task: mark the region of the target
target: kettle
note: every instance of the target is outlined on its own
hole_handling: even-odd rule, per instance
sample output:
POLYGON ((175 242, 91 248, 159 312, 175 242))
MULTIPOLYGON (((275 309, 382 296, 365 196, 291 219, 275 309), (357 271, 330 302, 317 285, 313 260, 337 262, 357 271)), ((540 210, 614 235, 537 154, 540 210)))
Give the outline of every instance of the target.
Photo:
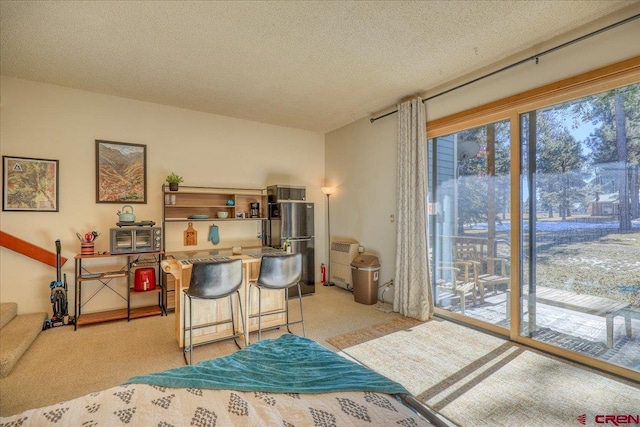
POLYGON ((117 214, 119 215, 119 221, 122 222, 134 222, 135 220, 135 215, 133 214, 133 210, 132 206, 128 205, 124 205, 122 208, 122 212, 118 210, 117 214), (126 211, 127 208, 129 208, 129 212, 126 211))

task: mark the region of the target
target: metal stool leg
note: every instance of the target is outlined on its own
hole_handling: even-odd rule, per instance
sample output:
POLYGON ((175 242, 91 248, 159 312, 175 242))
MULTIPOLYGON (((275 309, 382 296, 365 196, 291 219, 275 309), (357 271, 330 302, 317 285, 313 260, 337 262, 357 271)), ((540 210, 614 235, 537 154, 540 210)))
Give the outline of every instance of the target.
POLYGON ((239 291, 236 291, 238 302, 242 327, 242 334, 246 336, 245 332, 246 330, 246 326, 244 321, 244 317, 242 305, 241 296, 239 291))
POLYGON ((191 366, 192 362, 192 357, 194 348, 193 343, 193 334, 192 336, 193 328, 193 320, 192 315, 193 311, 192 306, 192 299, 193 298, 189 297, 189 334, 190 338, 189 343, 189 363, 191 366))
MULTIPOLYGON (((297 285, 298 291, 298 295, 300 307, 301 320, 300 323, 302 324, 303 336, 307 337, 305 329, 303 312, 302 301, 302 296, 300 284, 298 281, 297 285)), ((294 333, 290 330, 289 313, 289 294, 288 292, 289 288, 285 288, 285 297, 286 307, 285 316, 287 329, 289 333, 294 333)))
POLYGON ((193 321, 192 320, 192 298, 188 295, 184 294, 186 298, 183 301, 183 355, 185 362, 190 365, 192 364, 193 343, 192 330, 193 321), (189 304, 189 346, 186 345, 186 304, 188 298, 189 304), (189 358, 187 361, 186 353, 189 352, 189 358))
POLYGON ((290 329, 289 320, 289 299, 288 288, 285 288, 285 320, 288 333, 292 333, 290 329))
MULTIPOLYGON (((238 341, 239 333, 236 333, 236 329, 234 313, 233 304, 233 293, 228 297, 229 299, 231 316, 232 332, 234 341, 237 347, 241 348, 240 344, 238 341)), ((240 299, 240 295, 239 291, 236 291, 237 296, 238 300, 240 317, 242 325, 242 333, 244 334, 245 330, 243 313, 242 304, 240 299)))
POLYGON ((306 337, 305 327, 303 313, 302 300, 302 296, 301 289, 299 281, 297 285, 298 289, 298 292, 300 308, 301 319, 303 334, 304 337, 306 337))
MULTIPOLYGON (((228 299, 229 301, 232 330, 232 334, 234 335, 236 334, 236 330, 234 314, 233 306, 232 295, 229 295, 228 299)), ((239 345, 237 342, 236 338, 234 336, 234 342, 235 340, 237 346, 239 347, 239 345)))
POLYGON ((261 339, 261 289, 262 288, 258 287, 258 303, 259 307, 258 314, 258 341, 262 340, 261 339))
POLYGON ((183 304, 182 311, 182 342, 183 356, 185 360, 185 364, 187 362, 185 353, 186 351, 186 300, 188 297, 185 293, 182 303, 183 304))
MULTIPOLYGON (((251 296, 251 290, 252 286, 255 286, 251 283, 249 284, 247 300, 248 305, 247 306, 248 313, 247 315, 250 322, 251 319, 251 309, 252 305, 251 296)), ((249 337, 250 331, 243 329, 245 332, 245 336, 248 341, 249 337)), ((239 300, 240 302, 240 298, 239 296, 239 300)), ((244 319, 243 317, 243 321, 244 323, 244 319)), ((244 329, 244 324, 243 327, 244 329)))

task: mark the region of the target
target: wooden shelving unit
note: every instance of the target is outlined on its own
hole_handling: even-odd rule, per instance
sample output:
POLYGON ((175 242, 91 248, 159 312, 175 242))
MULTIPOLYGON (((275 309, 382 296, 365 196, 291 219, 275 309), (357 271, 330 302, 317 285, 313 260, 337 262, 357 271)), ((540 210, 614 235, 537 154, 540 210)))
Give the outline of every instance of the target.
MULTIPOLYGON (((231 188, 200 186, 188 186, 180 185, 178 191, 171 191, 165 183, 162 187, 163 197, 163 221, 162 225, 164 250, 168 252, 182 249, 166 247, 166 241, 167 223, 188 222, 216 222, 239 221, 261 221, 267 219, 267 198, 266 189, 250 188, 231 188), (259 203, 260 211, 258 217, 251 217, 251 203, 259 203), (227 212, 228 218, 218 218, 217 212, 227 212), (245 217, 238 217, 241 213, 245 217), (232 200, 232 204, 227 203, 232 200)), ((166 289, 165 298, 165 308, 170 311, 174 310, 173 303, 175 294, 173 279, 164 273, 163 277, 166 289)))
POLYGON ((266 193, 264 189, 251 189, 181 186, 178 191, 170 191, 168 185, 163 185, 163 222, 186 221, 252 221, 266 219, 266 193), (250 217, 251 203, 260 203, 260 213, 258 217, 250 217), (226 212, 229 217, 222 219, 217 217, 218 212, 226 212), (244 217, 239 217, 238 214, 244 214, 244 217))
POLYGON ((76 330, 78 326, 106 322, 110 321, 117 320, 127 319, 127 309, 118 309, 114 310, 92 313, 82 314, 82 316, 77 317, 76 324, 76 330))
MULTIPOLYGON (((101 254, 91 255, 79 254, 75 256, 75 330, 79 326, 125 319, 129 320, 144 317, 167 314, 164 306, 165 294, 160 266, 163 251, 147 253, 115 254, 101 254), (88 313, 82 313, 83 306, 97 294, 107 288, 114 292, 126 302, 126 308, 88 313), (137 268, 150 266, 156 268, 158 282, 153 290, 138 292, 134 290, 131 276, 137 268), (92 272, 87 267, 87 262, 106 258, 126 258, 126 264, 119 270, 111 270, 92 272), (131 308, 131 299, 143 294, 158 294, 158 304, 131 308), (98 289, 94 289, 87 301, 83 301, 83 285, 87 282, 99 282, 98 289), (116 283, 122 284, 122 280, 126 280, 126 292, 118 292, 115 288, 116 283)), ((94 265, 92 269, 100 268, 94 265)))
MULTIPOLYGON (((147 317, 152 316, 159 315, 163 314, 162 307, 158 306, 147 306, 143 307, 134 308, 130 309, 129 318, 132 319, 147 317)), ((154 292, 155 291, 146 291, 146 293, 154 292)), ((161 292, 156 288, 155 292, 161 292)))

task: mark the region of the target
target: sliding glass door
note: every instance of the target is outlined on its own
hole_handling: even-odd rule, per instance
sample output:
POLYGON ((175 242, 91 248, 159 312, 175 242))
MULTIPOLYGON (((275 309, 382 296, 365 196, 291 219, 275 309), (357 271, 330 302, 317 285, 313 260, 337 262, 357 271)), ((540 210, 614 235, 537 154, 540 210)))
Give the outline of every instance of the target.
POLYGON ((430 190, 430 213, 433 280, 436 306, 500 326, 509 327, 509 317, 507 313, 510 277, 511 273, 509 259, 509 237, 511 217, 509 210, 510 190, 509 174, 510 170, 510 122, 505 120, 484 125, 429 140, 430 190))
POLYGON ((521 219, 522 246, 521 335, 589 356, 638 370, 640 366, 640 343, 637 338, 640 325, 640 84, 635 84, 520 114, 522 154, 521 219))
MULTIPOLYGON (((428 139, 430 252, 434 298, 437 313, 508 335, 513 339, 583 361, 603 361, 640 373, 640 161, 640 83, 632 83, 579 98, 566 96, 564 102, 551 105, 538 98, 527 108, 509 107, 499 114, 492 110, 492 115, 503 119, 472 127, 447 125, 442 128, 460 128, 454 132, 431 131, 428 139), (511 204, 510 196, 519 198, 511 204)), ((475 110, 471 122, 482 122, 475 110)), ((583 89, 581 95, 593 93, 583 89)))

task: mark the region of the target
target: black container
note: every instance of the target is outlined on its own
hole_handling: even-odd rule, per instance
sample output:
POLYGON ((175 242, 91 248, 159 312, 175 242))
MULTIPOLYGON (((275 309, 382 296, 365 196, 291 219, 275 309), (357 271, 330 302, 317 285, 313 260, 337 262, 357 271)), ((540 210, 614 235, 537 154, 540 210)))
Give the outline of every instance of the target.
POLYGON ((251 204, 250 202, 250 217, 253 218, 259 218, 260 216, 260 204, 256 202, 252 202, 251 204))

